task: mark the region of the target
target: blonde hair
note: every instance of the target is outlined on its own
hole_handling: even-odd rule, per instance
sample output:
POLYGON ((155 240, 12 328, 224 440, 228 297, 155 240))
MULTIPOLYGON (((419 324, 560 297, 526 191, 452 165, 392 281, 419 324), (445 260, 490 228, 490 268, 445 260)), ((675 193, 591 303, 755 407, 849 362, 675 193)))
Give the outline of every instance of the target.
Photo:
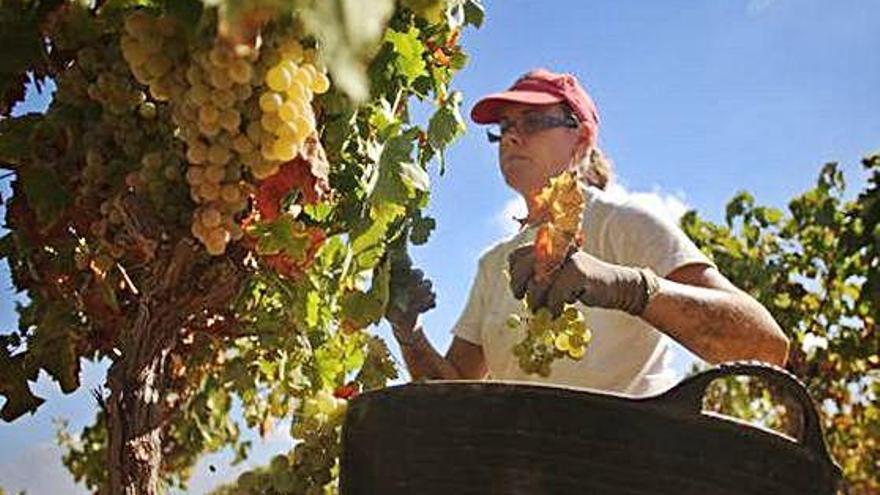
POLYGON ((575 172, 581 180, 604 191, 613 178, 613 164, 597 146, 591 146, 586 153, 579 153, 580 156, 576 157, 574 161, 575 172))
MULTIPOLYGON (((574 159, 574 163, 575 171, 581 180, 604 191, 613 178, 613 164, 595 143, 596 138, 595 133, 591 138, 593 145, 588 148, 586 152, 578 150, 574 159)), ((579 120, 569 105, 565 103, 559 104, 566 114, 577 121, 579 120)))

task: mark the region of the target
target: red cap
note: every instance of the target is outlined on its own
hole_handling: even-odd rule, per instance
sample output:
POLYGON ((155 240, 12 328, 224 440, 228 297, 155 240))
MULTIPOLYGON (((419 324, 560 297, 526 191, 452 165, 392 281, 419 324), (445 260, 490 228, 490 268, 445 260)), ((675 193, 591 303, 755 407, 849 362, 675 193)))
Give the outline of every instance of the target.
POLYGON ((471 117, 474 122, 480 124, 487 124, 499 122, 499 109, 506 103, 519 103, 537 105, 547 105, 565 102, 578 118, 591 129, 593 136, 597 134, 599 121, 597 109, 593 101, 574 76, 570 74, 560 74, 551 72, 545 69, 540 68, 531 71, 522 76, 506 91, 489 95, 483 98, 472 108, 471 117))

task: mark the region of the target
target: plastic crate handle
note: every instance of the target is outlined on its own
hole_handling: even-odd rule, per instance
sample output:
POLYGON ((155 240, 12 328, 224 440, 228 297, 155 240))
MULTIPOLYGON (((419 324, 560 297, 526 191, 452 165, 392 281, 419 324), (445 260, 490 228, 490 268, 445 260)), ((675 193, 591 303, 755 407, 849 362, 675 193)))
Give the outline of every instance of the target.
POLYGON ((831 456, 824 438, 816 406, 803 383, 791 373, 781 367, 757 361, 735 361, 721 364, 686 378, 673 388, 657 397, 661 406, 678 413, 688 415, 701 414, 705 393, 709 385, 716 379, 732 376, 751 376, 761 378, 781 388, 783 392, 793 397, 801 407, 803 426, 800 437, 795 439, 820 458, 826 459, 837 468, 831 456))

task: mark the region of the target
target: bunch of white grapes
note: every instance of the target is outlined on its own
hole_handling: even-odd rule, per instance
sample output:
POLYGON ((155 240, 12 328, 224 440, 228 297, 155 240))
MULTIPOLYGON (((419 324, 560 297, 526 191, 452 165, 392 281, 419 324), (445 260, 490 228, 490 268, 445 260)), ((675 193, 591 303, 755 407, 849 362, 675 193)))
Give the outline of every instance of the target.
POLYGON ((170 102, 173 121, 179 138, 185 141, 186 177, 192 200, 198 205, 193 213, 191 231, 211 255, 223 255, 228 244, 242 238, 241 215, 248 207, 248 197, 257 182, 269 178, 278 172, 282 164, 296 158, 306 138, 315 132, 316 124, 312 104, 313 95, 328 91, 330 83, 326 74, 308 60, 314 58, 314 51, 305 49, 295 37, 288 37, 275 44, 269 43, 260 50, 234 48, 217 40, 206 45, 182 46, 179 28, 174 21, 136 11, 127 17, 121 44, 124 56, 138 81, 147 85, 154 100, 170 102))
POLYGON ((312 104, 313 95, 326 92, 330 85, 328 77, 322 72, 318 71, 314 64, 304 61, 304 49, 296 39, 288 39, 280 44, 278 54, 280 59, 267 70, 265 77, 265 87, 259 97, 259 106, 262 112, 260 121, 261 127, 266 134, 262 141, 260 150, 263 160, 250 168, 255 178, 262 179, 269 177, 278 171, 277 164, 291 160, 296 157, 307 136, 314 132, 316 124, 312 104))
POLYGON ((554 318, 547 308, 540 308, 533 315, 525 305, 525 316, 511 314, 507 321, 507 325, 510 330, 526 334, 514 347, 513 351, 522 370, 528 373, 537 374, 545 377, 550 375, 552 361, 565 357, 578 361, 583 357, 592 338, 592 333, 587 325, 583 314, 573 305, 567 305, 561 314, 554 318))

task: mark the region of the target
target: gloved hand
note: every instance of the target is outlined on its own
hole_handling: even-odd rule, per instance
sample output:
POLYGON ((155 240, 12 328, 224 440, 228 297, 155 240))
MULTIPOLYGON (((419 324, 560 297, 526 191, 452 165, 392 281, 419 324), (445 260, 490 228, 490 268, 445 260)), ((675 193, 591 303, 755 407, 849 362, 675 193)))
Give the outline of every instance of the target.
POLYGON ((528 244, 515 249, 508 257, 510 278, 510 288, 517 299, 527 296, 527 304, 533 311, 546 306, 555 317, 562 311, 563 303, 572 303, 577 300, 588 306, 622 310, 634 315, 641 315, 648 303, 650 298, 659 289, 659 278, 649 269, 639 269, 607 263, 579 250, 572 250, 560 268, 551 274, 550 279, 540 284, 534 277, 534 245, 528 244))
POLYGON ((424 277, 424 273, 418 269, 411 269, 407 268, 399 270, 392 269, 392 276, 390 300, 386 308, 385 317, 389 322, 396 338, 402 343, 408 343, 414 338, 413 331, 419 315, 436 306, 436 298, 432 288, 432 282, 424 277))

